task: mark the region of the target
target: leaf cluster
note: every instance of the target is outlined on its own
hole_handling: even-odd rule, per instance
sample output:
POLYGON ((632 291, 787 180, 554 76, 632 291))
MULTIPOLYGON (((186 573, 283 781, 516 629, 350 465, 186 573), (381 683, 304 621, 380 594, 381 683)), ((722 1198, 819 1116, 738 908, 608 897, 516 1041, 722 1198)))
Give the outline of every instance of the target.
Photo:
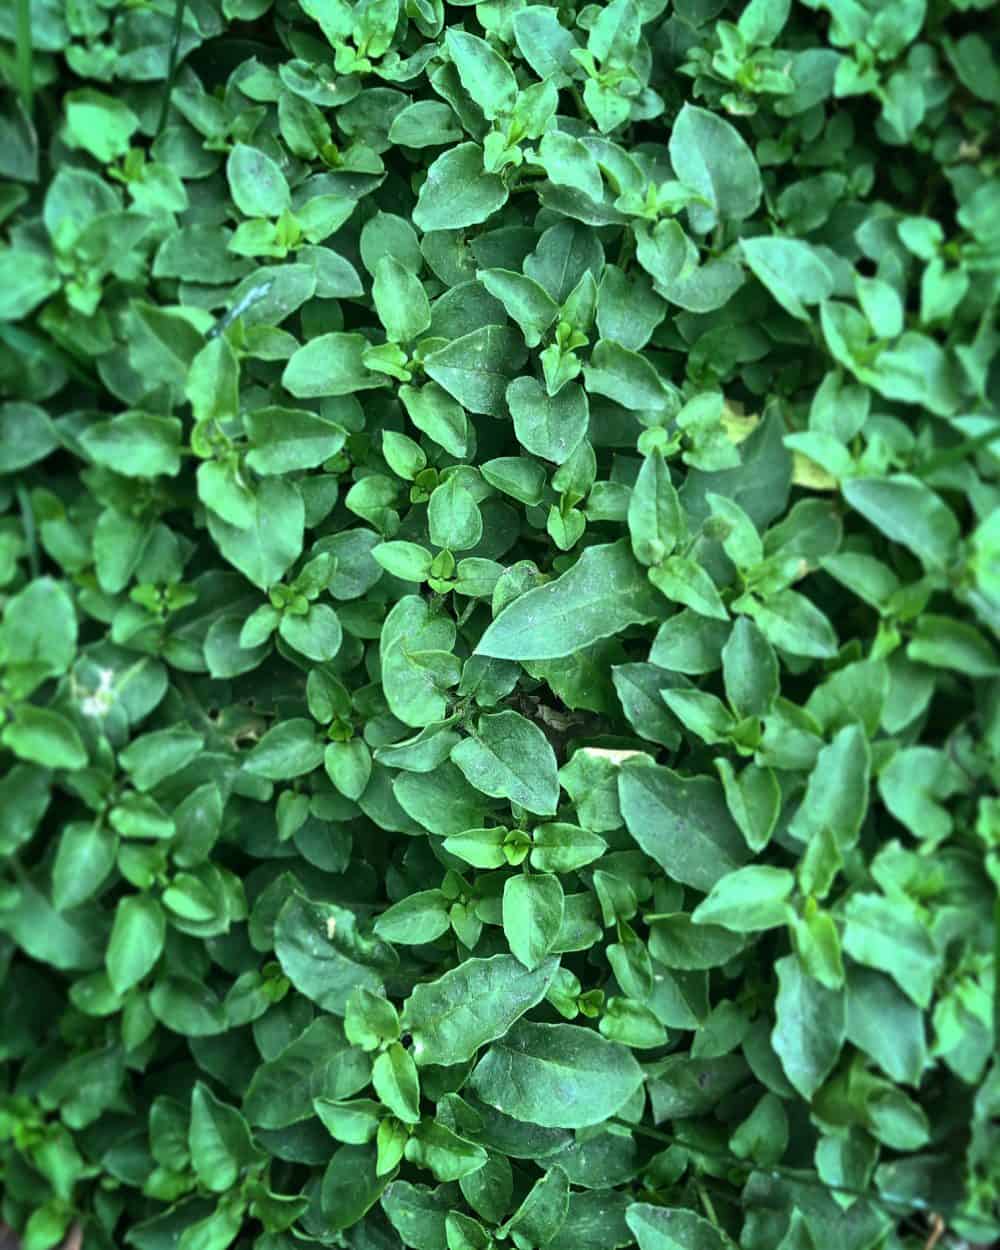
POLYGON ((1000 659, 1000 181, 995 0, 635 0, 549 5, 520 0, 15 0, 0 10, 0 1210, 29 1250, 50 1250, 77 1221, 85 1250, 390 1250, 922 1250, 937 1212, 962 1244, 1000 1236, 1000 659))

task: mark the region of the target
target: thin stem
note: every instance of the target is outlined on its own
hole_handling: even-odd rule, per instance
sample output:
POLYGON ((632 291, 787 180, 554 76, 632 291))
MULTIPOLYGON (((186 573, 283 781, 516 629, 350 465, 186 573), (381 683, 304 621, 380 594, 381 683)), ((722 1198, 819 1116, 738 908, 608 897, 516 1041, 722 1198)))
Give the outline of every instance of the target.
POLYGON ((16 491, 32 578, 37 579, 40 575, 40 561, 36 529, 34 516, 27 490, 23 485, 18 485, 16 491))
POLYGON ((695 1185, 699 1198, 711 1224, 716 1228, 720 1227, 719 1221, 709 1194, 706 1188, 700 1180, 696 1180, 695 1185))
POLYGON ((160 135, 165 127, 179 58, 179 48, 186 6, 186 0, 175 0, 175 7, 168 66, 168 71, 162 99, 160 118, 157 125, 156 138, 160 135))
POLYGON ((17 0, 15 33, 17 76, 19 89, 25 110, 30 120, 33 110, 33 52, 31 30, 30 0, 17 0))
POLYGON ((963 459, 968 455, 993 442, 1000 441, 1000 430, 993 428, 974 437, 965 440, 955 447, 944 449, 931 456, 919 466, 922 473, 927 474, 947 465, 963 459))
POLYGON ((11 855, 7 857, 7 862, 13 871, 14 875, 20 884, 30 886, 31 882, 29 875, 20 861, 17 855, 11 855))

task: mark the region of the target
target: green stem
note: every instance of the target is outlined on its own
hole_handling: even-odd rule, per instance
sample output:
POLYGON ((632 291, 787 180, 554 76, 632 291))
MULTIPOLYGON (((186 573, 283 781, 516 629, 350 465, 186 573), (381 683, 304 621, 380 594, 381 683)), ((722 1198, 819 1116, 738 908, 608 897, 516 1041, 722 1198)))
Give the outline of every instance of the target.
POLYGON ((720 1224, 709 1194, 707 1190, 700 1180, 696 1180, 695 1185, 699 1198, 711 1224, 716 1228, 720 1228, 720 1224))
POLYGON ((179 58, 179 48, 186 6, 186 0, 175 0, 175 6, 167 75, 163 93, 160 116, 157 127, 156 138, 160 135, 165 127, 179 58))
POLYGON ((1000 442, 1000 429, 993 428, 950 448, 944 449, 933 455, 919 465, 921 473, 926 475, 937 469, 964 459, 968 455, 996 441, 1000 442))
POLYGON ((635 250, 635 236, 634 232, 631 228, 625 227, 616 261, 617 267, 623 271, 626 271, 635 250))
POLYGON ((15 32, 17 76, 19 89, 25 110, 30 119, 33 111, 33 52, 31 30, 30 0, 17 0, 15 20, 16 24, 15 32))
POLYGON ((30 877, 27 872, 16 855, 10 855, 7 859, 15 877, 21 885, 31 885, 30 877))
POLYGON ((32 578, 37 579, 40 575, 40 561, 34 515, 26 488, 22 485, 18 485, 16 491, 32 578))

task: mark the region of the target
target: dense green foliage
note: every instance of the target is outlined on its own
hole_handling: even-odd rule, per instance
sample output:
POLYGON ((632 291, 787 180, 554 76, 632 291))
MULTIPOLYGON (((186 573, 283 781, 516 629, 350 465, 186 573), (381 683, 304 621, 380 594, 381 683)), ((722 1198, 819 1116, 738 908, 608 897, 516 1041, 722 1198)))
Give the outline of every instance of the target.
POLYGON ((0 6, 0 672, 0 1217, 45 1250, 79 1219, 86 1250, 291 1250, 300 1245, 426 1250, 920 1250, 939 1212, 955 1236, 984 1241, 1000 1234, 1000 1069, 996 1055, 1000 861, 1000 362, 1000 71, 995 0, 611 0, 610 4, 385 0, 11 0, 0 6))

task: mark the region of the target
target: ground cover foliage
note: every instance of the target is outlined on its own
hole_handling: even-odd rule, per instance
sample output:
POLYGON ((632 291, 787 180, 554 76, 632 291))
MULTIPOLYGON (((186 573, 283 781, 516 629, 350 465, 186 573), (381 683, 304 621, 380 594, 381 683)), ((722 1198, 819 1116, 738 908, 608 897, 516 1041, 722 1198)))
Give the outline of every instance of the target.
POLYGON ((1000 735, 997 291, 1000 254, 997 9, 989 0, 613 0, 608 4, 370 0, 34 0, 1 8, 0 545, 3 779, 0 783, 0 1217, 43 1250, 79 1220, 86 1250, 286 1250, 313 1243, 362 1250, 616 1250, 894 1250, 997 1236, 1000 1148, 996 1009, 1000 735))

